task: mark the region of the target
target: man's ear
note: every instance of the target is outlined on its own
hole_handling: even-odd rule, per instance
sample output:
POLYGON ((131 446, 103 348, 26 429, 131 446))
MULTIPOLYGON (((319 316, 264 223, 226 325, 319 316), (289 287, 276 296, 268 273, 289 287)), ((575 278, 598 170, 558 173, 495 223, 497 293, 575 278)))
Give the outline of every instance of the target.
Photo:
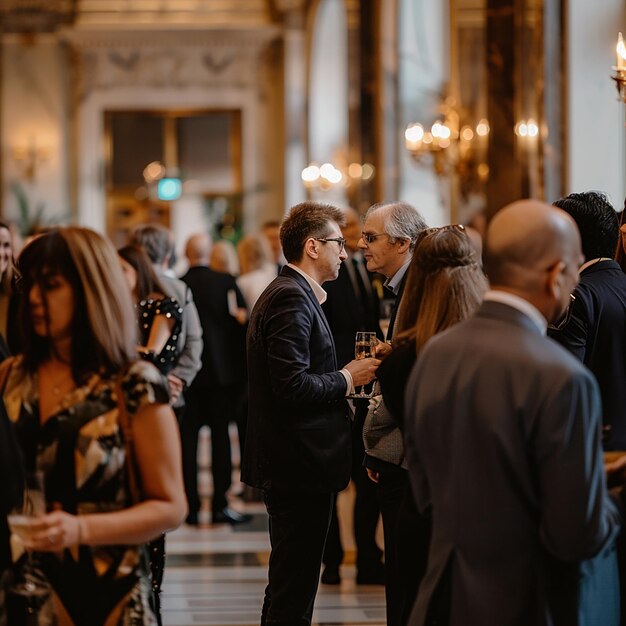
POLYGON ((546 281, 547 289, 551 296, 558 300, 561 296, 561 283, 563 272, 566 267, 564 261, 558 261, 548 269, 548 273, 546 281))
POLYGON ((395 240, 398 245, 398 251, 403 254, 407 252, 409 250, 411 242, 410 239, 399 238, 395 240))
POLYGON ((309 238, 305 243, 304 249, 304 253, 311 258, 316 259, 318 258, 318 243, 313 238, 309 238))

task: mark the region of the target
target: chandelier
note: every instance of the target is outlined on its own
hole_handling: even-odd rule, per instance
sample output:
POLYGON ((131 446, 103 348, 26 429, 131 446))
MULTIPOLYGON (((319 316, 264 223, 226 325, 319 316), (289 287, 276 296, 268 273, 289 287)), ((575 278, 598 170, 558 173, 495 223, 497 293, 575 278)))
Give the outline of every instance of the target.
POLYGON ((459 177, 462 192, 467 193, 487 181, 489 173, 489 168, 486 159, 490 127, 487 119, 480 119, 476 124, 468 123, 464 119, 453 98, 447 97, 439 107, 440 116, 427 131, 419 121, 409 124, 405 132, 405 145, 411 156, 417 162, 430 162, 437 176, 444 177, 455 175, 459 177))
POLYGON ((347 166, 328 162, 321 165, 314 163, 310 163, 307 167, 302 170, 301 177, 304 185, 308 188, 317 188, 323 191, 328 191, 339 186, 348 187, 363 182, 367 182, 371 180, 375 174, 375 170, 374 166, 368 163, 351 163, 347 166))
POLYGON ((623 40, 622 34, 620 31, 618 38, 616 49, 617 65, 612 67, 615 73, 611 78, 616 81, 616 85, 619 96, 622 101, 626 103, 626 47, 623 40))
POLYGON ((70 24, 75 20, 77 0, 0 0, 0 32, 9 33, 29 33, 52 32, 62 25, 70 24))

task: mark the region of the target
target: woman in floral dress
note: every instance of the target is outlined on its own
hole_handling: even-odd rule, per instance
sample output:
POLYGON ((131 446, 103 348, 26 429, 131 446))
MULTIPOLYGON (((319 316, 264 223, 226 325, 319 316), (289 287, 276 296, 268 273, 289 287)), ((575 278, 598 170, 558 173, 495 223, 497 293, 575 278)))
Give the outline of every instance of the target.
POLYGON ((59 626, 144 626, 156 624, 145 543, 181 523, 186 514, 177 423, 168 402, 167 384, 160 373, 150 364, 137 359, 136 325, 130 298, 113 246, 93 231, 81 228, 60 228, 33 240, 23 251, 18 261, 23 299, 20 317, 23 353, 0 365, 0 380, 5 379, 3 398, 23 452, 27 471, 41 471, 44 476, 48 513, 42 518, 26 547, 34 552, 52 587, 59 626), (138 502, 129 489, 129 463, 135 464, 141 495, 138 502), (127 415, 134 459, 129 459, 122 418, 127 415))

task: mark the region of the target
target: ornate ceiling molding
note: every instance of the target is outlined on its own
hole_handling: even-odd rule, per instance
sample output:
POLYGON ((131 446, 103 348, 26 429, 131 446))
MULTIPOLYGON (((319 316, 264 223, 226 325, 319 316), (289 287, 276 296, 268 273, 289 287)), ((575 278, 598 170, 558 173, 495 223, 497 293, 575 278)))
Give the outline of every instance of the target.
POLYGON ((281 35, 280 29, 275 26, 267 26, 262 28, 248 29, 214 29, 191 30, 187 29, 173 30, 150 29, 138 30, 133 29, 123 30, 118 28, 112 29, 89 29, 75 28, 62 31, 63 39, 76 48, 103 47, 107 48, 126 47, 138 48, 155 46, 164 47, 204 47, 208 46, 217 47, 225 46, 229 47, 256 48, 264 46, 281 35))
POLYGON ((76 16, 77 8, 77 0, 0 0, 0 33, 31 33, 54 32, 61 26, 72 24, 76 16))

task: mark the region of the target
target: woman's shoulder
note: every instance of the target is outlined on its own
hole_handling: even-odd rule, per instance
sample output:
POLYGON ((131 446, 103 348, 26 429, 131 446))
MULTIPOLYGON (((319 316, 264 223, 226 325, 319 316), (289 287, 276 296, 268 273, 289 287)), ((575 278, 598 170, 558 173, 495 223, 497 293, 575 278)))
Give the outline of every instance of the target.
POLYGON ((129 411, 135 412, 144 405, 149 404, 160 403, 165 404, 169 403, 169 391, 166 379, 153 364, 143 360, 136 360, 127 368, 122 377, 121 384, 126 398, 129 411))
POLYGON ((155 315, 165 315, 168 317, 178 317, 182 316, 183 309, 175 298, 155 293, 140 302, 140 306, 146 309, 150 309, 154 311, 155 315))

